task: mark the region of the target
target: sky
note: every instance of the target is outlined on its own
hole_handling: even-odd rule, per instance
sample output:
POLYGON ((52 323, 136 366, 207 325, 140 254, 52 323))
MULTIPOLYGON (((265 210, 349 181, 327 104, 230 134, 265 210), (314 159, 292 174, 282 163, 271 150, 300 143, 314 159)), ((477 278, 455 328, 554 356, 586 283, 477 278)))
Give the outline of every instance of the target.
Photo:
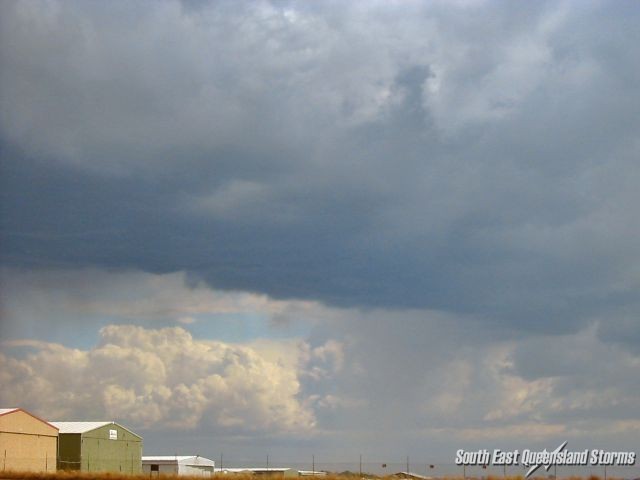
POLYGON ((638 2, 374 1, 362 2, 218 1, 3 1, 0 6, 0 406, 21 406, 49 420, 115 420, 144 435, 146 454, 196 453, 232 459, 317 459, 403 462, 406 456, 430 463, 452 463, 457 448, 554 448, 566 439, 571 448, 630 449, 640 438, 640 31, 638 2))

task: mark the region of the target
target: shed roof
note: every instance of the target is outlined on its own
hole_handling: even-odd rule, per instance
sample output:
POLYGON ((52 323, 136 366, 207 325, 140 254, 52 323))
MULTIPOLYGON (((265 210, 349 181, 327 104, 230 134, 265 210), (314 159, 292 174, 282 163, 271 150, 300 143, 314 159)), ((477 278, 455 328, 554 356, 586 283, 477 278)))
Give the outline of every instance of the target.
POLYGON ((249 472, 258 473, 285 472, 293 469, 290 468, 272 467, 265 468, 267 467, 246 467, 226 468, 221 469, 216 469, 216 471, 223 471, 221 472, 227 471, 233 473, 249 472))
POLYGON ((56 421, 50 423, 59 429, 59 434, 83 434, 107 425, 114 425, 119 427, 142 440, 142 437, 129 429, 113 421, 85 421, 87 422, 72 421, 66 422, 56 421))
POLYGON ((0 408, 0 416, 7 414, 16 412, 20 411, 49 426, 58 430, 58 427, 51 422, 49 422, 23 409, 18 407, 13 407, 15 408, 0 408))
POLYGON ((55 421, 50 423, 59 428, 59 433, 83 433, 94 430, 103 426, 114 423, 115 422, 104 421, 82 422, 65 422, 55 421))
POLYGON ((180 461, 196 457, 194 456, 169 455, 165 455, 167 456, 142 456, 142 461, 180 461))
POLYGON ((431 480, 432 478, 433 477, 429 477, 412 472, 401 471, 403 472, 398 472, 392 475, 394 476, 402 478, 408 478, 422 480, 431 480))
POLYGON ((0 408, 0 415, 1 415, 12 412, 20 409, 18 408, 0 408))
POLYGON ((184 456, 171 455, 167 456, 142 456, 142 463, 156 463, 173 464, 177 463, 185 465, 206 466, 214 467, 214 461, 198 455, 184 456))

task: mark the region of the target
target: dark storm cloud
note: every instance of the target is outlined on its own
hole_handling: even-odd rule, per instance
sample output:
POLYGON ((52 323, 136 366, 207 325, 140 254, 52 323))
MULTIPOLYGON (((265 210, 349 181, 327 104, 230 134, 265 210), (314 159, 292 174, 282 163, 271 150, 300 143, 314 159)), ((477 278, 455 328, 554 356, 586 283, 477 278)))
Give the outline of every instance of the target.
POLYGON ((307 298, 343 306, 440 309, 500 323, 508 328, 564 332, 638 304, 638 228, 634 210, 638 203, 638 88, 637 5, 530 4, 525 11, 508 4, 365 6, 302 5, 285 3, 225 4, 176 3, 122 4, 114 9, 91 3, 52 3, 42 7, 6 2, 2 7, 2 232, 2 262, 13 267, 100 267, 162 272, 184 270, 218 288, 260 291, 279 298, 307 298))

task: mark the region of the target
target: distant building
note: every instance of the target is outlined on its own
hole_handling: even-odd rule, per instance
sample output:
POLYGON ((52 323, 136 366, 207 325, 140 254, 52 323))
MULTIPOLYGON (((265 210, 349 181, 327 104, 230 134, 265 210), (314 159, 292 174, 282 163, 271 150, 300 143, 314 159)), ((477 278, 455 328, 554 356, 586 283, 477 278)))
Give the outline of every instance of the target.
POLYGON ((414 480, 430 480, 433 478, 431 477, 424 476, 413 472, 398 472, 392 475, 394 476, 394 477, 403 479, 414 480))
POLYGON ((0 413, 0 459, 2 470, 50 472, 55 472, 58 442, 58 428, 42 419, 20 408, 1 408, 0 413))
POLYGON ((138 474, 142 472, 142 438, 124 427, 114 422, 51 422, 54 426, 59 428, 59 447, 58 470, 79 470, 85 472, 110 472, 128 474, 138 474))
POLYGON ((285 478, 298 477, 300 472, 291 468, 287 468, 271 467, 267 468, 255 467, 241 467, 239 468, 232 468, 216 469, 216 473, 229 474, 242 474, 265 475, 277 478, 285 478))
POLYGON ((152 475, 157 474, 200 476, 208 477, 213 475, 215 466, 215 462, 207 458, 199 456, 142 456, 142 469, 143 473, 152 475))

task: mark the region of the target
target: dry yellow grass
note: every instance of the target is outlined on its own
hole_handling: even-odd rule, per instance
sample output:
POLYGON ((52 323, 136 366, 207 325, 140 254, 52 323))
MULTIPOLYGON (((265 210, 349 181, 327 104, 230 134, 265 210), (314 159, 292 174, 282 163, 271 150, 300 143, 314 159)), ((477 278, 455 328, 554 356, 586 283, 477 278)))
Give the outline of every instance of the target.
MULTIPOLYGON (((157 478, 156 474, 152 477, 148 474, 134 475, 127 475, 112 473, 86 473, 75 471, 62 471, 54 473, 5 471, 0 473, 0 480, 149 480, 150 478, 157 478)), ((341 475, 337 474, 330 474, 320 478, 324 480, 352 480, 360 475, 351 473, 341 475)), ((212 478, 223 476, 230 480, 257 480, 256 475, 230 474, 226 475, 216 475, 212 478)), ((170 475, 162 474, 160 480, 202 480, 202 477, 197 477, 170 475)), ((488 475, 484 480, 523 480, 523 476, 511 476, 505 477, 488 475)), ((397 478, 392 476, 379 476, 368 474, 363 474, 363 479, 397 480, 397 478)), ((563 480, 601 480, 599 476, 592 476, 586 477, 578 477, 574 476, 561 478, 563 480)), ((447 480, 465 480, 461 477, 441 477, 447 480)), ((535 477, 531 480, 547 480, 546 477, 535 477)), ((473 477, 467 477, 466 480, 477 480, 473 477)), ((274 476, 268 476, 273 479, 278 478, 274 476)), ((258 478, 263 477, 261 474, 258 478)), ((617 480, 612 478, 609 480, 617 480)))
MULTIPOLYGON (((0 480, 98 480, 141 480, 158 479, 157 475, 150 476, 150 474, 130 475, 115 473, 104 473, 71 471, 60 471, 55 473, 11 471, 4 471, 0 473, 0 480)), ((161 480, 203 480, 204 477, 168 475, 164 474, 160 476, 161 480)), ((235 480, 257 480, 251 475, 238 475, 229 475, 235 480)))

